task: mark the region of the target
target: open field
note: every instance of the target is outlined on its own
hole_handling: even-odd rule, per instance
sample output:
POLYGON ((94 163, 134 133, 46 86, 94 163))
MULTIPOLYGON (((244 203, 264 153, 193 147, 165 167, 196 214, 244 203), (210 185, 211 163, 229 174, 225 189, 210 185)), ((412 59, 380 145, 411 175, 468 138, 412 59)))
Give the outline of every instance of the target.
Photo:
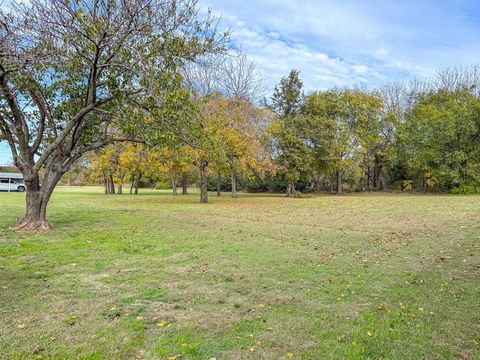
POLYGON ((480 359, 480 196, 371 195, 319 196, 308 199, 288 199, 281 196, 241 194, 239 199, 210 196, 211 204, 199 205, 197 195, 172 197, 168 192, 149 191, 137 196, 104 196, 100 188, 59 188, 53 195, 48 214, 56 229, 45 235, 17 234, 8 229, 23 212, 25 194, 0 193, 0 359, 170 359, 387 359, 480 359))

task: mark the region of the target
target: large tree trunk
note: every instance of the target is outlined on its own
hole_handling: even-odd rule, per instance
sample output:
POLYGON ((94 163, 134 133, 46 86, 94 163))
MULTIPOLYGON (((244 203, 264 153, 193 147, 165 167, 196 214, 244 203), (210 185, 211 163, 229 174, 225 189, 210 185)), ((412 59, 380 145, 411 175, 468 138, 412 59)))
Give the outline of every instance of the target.
POLYGON ((134 194, 137 195, 138 193, 139 188, 142 176, 142 173, 140 172, 139 171, 136 177, 135 187, 134 190, 134 194))
POLYGON ((383 190, 383 186, 382 175, 383 171, 382 166, 382 160, 381 156, 377 155, 375 155, 375 163, 373 173, 373 184, 374 188, 379 190, 383 190))
POLYGON ((336 173, 336 184, 337 190, 336 194, 339 195, 343 194, 342 193, 342 172, 339 170, 337 170, 336 173))
POLYGON ((335 179, 334 172, 332 172, 330 178, 330 193, 333 194, 335 193, 334 186, 335 179))
POLYGON ((16 230, 32 232, 40 231, 48 231, 54 227, 46 220, 46 210, 51 194, 45 192, 40 189, 33 189, 31 188, 26 190, 26 212, 24 217, 19 220, 16 230))
POLYGON ((107 194, 109 193, 109 186, 107 177, 105 171, 103 171, 104 187, 104 193, 107 194))
MULTIPOLYGON (((367 166, 367 170, 366 175, 367 175, 366 180, 367 180, 366 184, 367 190, 370 190, 371 184, 371 177, 372 179, 371 171, 371 167, 369 166, 367 166)), ((374 175, 373 179, 374 187, 376 186, 375 183, 375 172, 374 170, 374 175)))
POLYGON ((288 197, 292 197, 294 196, 296 192, 295 187, 293 182, 288 182, 287 186, 286 195, 288 197))
POLYGON ((208 161, 204 159, 201 159, 199 164, 200 174, 200 203, 208 203, 208 194, 207 177, 207 173, 208 161))
POLYGON ((171 180, 172 188, 172 193, 175 197, 177 194, 177 182, 176 180, 173 176, 169 179, 171 180))
POLYGON ((217 196, 221 196, 221 183, 222 177, 221 179, 221 174, 222 173, 218 172, 217 177, 217 196))
POLYGON ((232 190, 232 198, 236 198, 238 197, 237 192, 236 179, 236 175, 235 170, 233 165, 230 165, 231 184, 232 190))
POLYGON ((182 195, 187 195, 188 193, 188 180, 187 173, 184 173, 182 176, 182 195))
POLYGON ((122 195, 123 193, 123 181, 124 175, 123 175, 119 178, 119 182, 117 188, 117 194, 122 195))
POLYGON ((40 187, 40 179, 38 173, 31 173, 23 174, 24 176, 26 189, 26 212, 24 217, 18 221, 18 223, 15 229, 19 231, 35 232, 39 232, 51 230, 54 227, 46 220, 46 212, 47 206, 54 189, 61 177, 68 169, 64 171, 59 170, 60 167, 52 161, 47 168, 44 177, 42 185, 40 187))
POLYGON ((113 177, 112 173, 111 175, 110 173, 108 178, 109 186, 109 190, 110 188, 109 193, 111 194, 115 194, 115 187, 113 177))
POLYGON ((133 173, 131 177, 130 191, 130 195, 132 194, 135 183, 135 174, 133 173))

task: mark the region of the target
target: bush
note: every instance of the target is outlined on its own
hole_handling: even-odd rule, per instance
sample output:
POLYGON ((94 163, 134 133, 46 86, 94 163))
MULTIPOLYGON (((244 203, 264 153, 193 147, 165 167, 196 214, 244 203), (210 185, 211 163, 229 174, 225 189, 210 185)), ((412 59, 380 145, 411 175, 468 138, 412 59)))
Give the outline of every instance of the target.
POLYGON ((298 191, 294 194, 294 198, 311 198, 312 196, 312 194, 310 193, 306 194, 301 192, 302 191, 298 191))
POLYGON ((413 189, 413 180, 404 180, 402 186, 402 190, 405 191, 412 191, 413 189))
POLYGON ((172 189, 172 186, 170 182, 166 181, 158 181, 157 183, 156 181, 155 188, 157 190, 167 190, 172 189))
MULTIPOLYGON (((222 177, 221 179, 221 183, 220 190, 223 192, 231 192, 232 188, 231 185, 231 181, 230 177, 222 177)), ((212 176, 208 178, 207 187, 209 192, 210 191, 217 191, 217 187, 218 179, 216 176, 212 176)), ((237 180, 237 190, 241 189, 241 184, 238 183, 238 178, 237 180)))
MULTIPOLYGON (((246 180, 245 185, 245 190, 249 192, 264 192, 283 193, 286 191, 288 182, 287 181, 282 174, 277 174, 275 175, 269 175, 264 178, 259 177, 261 176, 256 175, 252 178, 246 180)), ((310 186, 310 182, 301 180, 295 183, 295 189, 301 191, 307 190, 310 186)))
POLYGON ((245 183, 245 189, 247 192, 256 193, 267 192, 269 191, 268 182, 256 174, 255 173, 254 177, 248 178, 247 179, 245 183))
POLYGON ((477 188, 477 186, 463 184, 453 188, 452 191, 453 194, 476 194, 480 193, 480 188, 477 188))

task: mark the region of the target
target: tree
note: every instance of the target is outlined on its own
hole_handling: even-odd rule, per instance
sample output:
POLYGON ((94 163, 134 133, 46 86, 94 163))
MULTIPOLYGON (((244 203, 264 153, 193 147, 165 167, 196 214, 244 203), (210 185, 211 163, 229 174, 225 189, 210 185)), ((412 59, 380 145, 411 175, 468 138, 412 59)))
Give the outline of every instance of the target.
POLYGON ((406 120, 399 129, 399 146, 404 154, 412 176, 417 178, 423 188, 438 186, 443 187, 449 190, 462 185, 472 185, 476 187, 480 182, 479 172, 480 166, 480 101, 467 89, 451 91, 444 90, 434 91, 420 96, 418 103, 406 116, 406 120))
POLYGON ((239 98, 228 98, 218 94, 212 96, 208 104, 208 112, 205 112, 205 120, 208 124, 207 129, 211 130, 210 135, 215 144, 214 150, 215 156, 212 162, 220 175, 227 166, 230 175, 233 199, 237 197, 237 187, 236 183, 237 177, 240 173, 250 174, 254 172, 263 173, 264 169, 272 167, 266 144, 263 138, 264 133, 262 124, 266 121, 266 110, 255 107, 250 101, 239 98))
MULTIPOLYGON (((180 182, 185 181, 189 171, 192 166, 193 157, 191 148, 184 144, 173 144, 166 146, 158 147, 152 150, 148 159, 148 174, 150 178, 159 180, 168 179, 172 186, 173 195, 177 195, 177 188, 180 182)), ((186 192, 186 188, 183 189, 184 195, 186 192)), ((184 182, 181 186, 185 186, 184 182)))
MULTIPOLYGON (((115 183, 118 182, 117 177, 119 170, 119 151, 122 151, 117 147, 119 146, 109 145, 98 151, 92 155, 92 164, 91 162, 93 173, 98 177, 102 177, 104 182, 105 194, 115 194, 115 183)), ((123 181, 123 173, 120 177, 123 181)), ((121 187, 119 187, 119 193, 121 193, 121 187)))
POLYGON ((467 68, 458 67, 442 69, 438 71, 433 81, 433 86, 435 90, 442 90, 450 92, 453 92, 466 90, 476 97, 480 99, 480 65, 474 65, 474 66, 467 68))
POLYGON ((277 167, 280 173, 287 182, 286 197, 292 197, 296 195, 295 183, 302 179, 309 181, 313 179, 314 171, 314 162, 315 160, 313 148, 306 143, 305 128, 305 124, 306 118, 300 114, 295 116, 288 116, 282 117, 274 121, 269 130, 271 137, 272 156, 277 167))
POLYGON ((218 68, 219 72, 217 76, 218 79, 217 84, 218 91, 228 98, 235 99, 246 100, 255 103, 263 97, 266 90, 266 79, 260 74, 256 68, 256 63, 250 60, 245 53, 239 50, 235 50, 232 54, 228 54, 220 59, 218 68))
MULTIPOLYGON (((194 142, 198 148, 205 147, 198 153, 203 153, 207 158, 198 160, 201 174, 206 174, 206 166, 214 167, 217 177, 217 184, 221 183, 222 174, 227 166, 232 186, 232 197, 237 198, 236 179, 242 164, 239 153, 248 154, 247 148, 258 145, 258 141, 252 141, 254 136, 264 129, 257 121, 263 112, 256 109, 253 103, 262 97, 265 87, 265 79, 257 72, 254 62, 249 60, 245 54, 237 50, 220 56, 206 56, 198 63, 190 63, 185 70, 185 81, 192 94, 198 101, 202 110, 198 120, 202 134, 194 142), (245 144, 242 152, 240 149, 242 140, 245 144), (245 131, 248 122, 249 131, 245 131), (251 138, 247 140, 247 133, 251 138), (199 143, 199 138, 203 139, 199 143)), ((201 176, 200 187, 206 193, 200 197, 207 200, 207 176, 201 176)), ((217 185, 217 195, 220 195, 220 185, 217 185)), ((261 148, 257 147, 260 152, 261 148)))
MULTIPOLYGON (((259 140, 262 130, 260 119, 265 118, 263 111, 255 108, 253 104, 263 96, 266 88, 265 80, 257 70, 255 62, 249 60, 245 53, 238 50, 232 54, 225 57, 221 63, 219 81, 219 90, 228 100, 225 111, 233 117, 227 120, 227 127, 230 131, 229 142, 226 156, 229 167, 232 191, 232 198, 237 198, 237 176, 240 169, 247 170, 259 167, 260 163, 256 161, 254 152, 258 151, 258 157, 262 157, 264 147, 259 140)), ((270 166, 264 162, 263 166, 270 166)))
POLYGON ((356 89, 351 92, 348 108, 349 116, 354 118, 354 136, 356 137, 359 148, 358 154, 359 156, 360 166, 366 180, 362 187, 369 189, 372 187, 382 189, 383 187, 383 165, 388 155, 389 135, 390 127, 389 118, 383 116, 383 103, 381 97, 376 93, 372 93, 356 89))
POLYGON ((225 160, 224 147, 224 138, 221 134, 224 130, 225 123, 222 120, 222 116, 218 106, 218 99, 220 95, 217 93, 210 93, 199 99, 200 105, 199 123, 201 131, 196 139, 196 146, 194 146, 193 157, 195 166, 199 169, 200 181, 200 203, 208 203, 208 183, 209 167, 212 163, 216 169, 217 175, 225 160))
POLYGON ((377 94, 372 94, 354 88, 353 90, 331 90, 323 92, 315 92, 307 96, 303 110, 306 119, 305 128, 306 143, 314 149, 317 167, 320 172, 333 172, 336 192, 339 196, 342 192, 342 179, 347 170, 353 168, 357 164, 366 168, 367 183, 371 175, 370 169, 381 155, 383 122, 382 113, 383 107, 381 98, 377 94))
POLYGON ((217 91, 218 79, 218 67, 220 63, 221 57, 209 54, 194 62, 188 62, 183 69, 183 81, 191 96, 195 101, 196 107, 199 111, 191 118, 194 132, 189 132, 184 140, 187 143, 194 149, 193 154, 194 165, 199 169, 200 203, 208 203, 208 177, 209 155, 214 154, 216 148, 215 143, 211 137, 212 130, 205 122, 205 113, 208 113, 208 107, 209 97, 217 91))
POLYGON ((103 178, 106 194, 122 194, 124 181, 129 177, 131 182, 130 195, 135 187, 135 194, 138 194, 139 181, 146 170, 150 152, 143 144, 122 142, 118 142, 106 146, 94 152, 91 157, 91 166, 94 176, 103 178), (115 185, 117 185, 117 191, 115 191, 115 185))
POLYGON ((292 117, 299 113, 304 101, 303 87, 303 83, 299 76, 299 71, 295 69, 290 71, 288 76, 281 79, 279 84, 275 87, 273 95, 271 98, 272 103, 271 107, 276 114, 281 117, 292 117))
POLYGON ((138 193, 143 174, 146 172, 150 155, 150 151, 144 144, 138 143, 123 143, 122 150, 119 156, 119 165, 123 170, 123 174, 130 176, 130 195, 133 191, 136 196, 138 193))
MULTIPOLYGON (((124 123, 126 113, 132 113, 131 107, 136 106, 145 109, 156 108, 155 116, 163 126, 173 115, 175 99, 183 94, 178 91, 182 81, 178 71, 185 59, 194 59, 199 55, 216 49, 223 38, 216 35, 214 18, 198 19, 195 0, 132 0, 128 1, 58 0, 39 0, 18 4, 14 3, 8 13, 0 9, 0 138, 9 144, 15 164, 23 174, 27 190, 26 199, 26 213, 16 229, 25 230, 47 230, 52 227, 46 219, 47 205, 55 185, 72 164, 86 152, 100 148, 117 139, 118 131, 111 133, 112 125, 117 129, 128 129, 128 135, 132 137, 132 122, 124 123)), ((135 120, 142 120, 142 112, 137 112, 135 120)))
POLYGON ((303 134, 304 118, 300 116, 300 111, 303 105, 304 97, 302 89, 304 84, 299 77, 299 70, 292 69, 287 77, 283 77, 278 85, 274 88, 274 93, 271 99, 271 108, 277 116, 270 129, 270 133, 272 136, 272 146, 274 158, 286 180, 288 184, 286 194, 288 197, 295 196, 295 182, 299 180, 302 174, 311 174, 312 163, 313 159, 313 153, 306 143, 303 134))

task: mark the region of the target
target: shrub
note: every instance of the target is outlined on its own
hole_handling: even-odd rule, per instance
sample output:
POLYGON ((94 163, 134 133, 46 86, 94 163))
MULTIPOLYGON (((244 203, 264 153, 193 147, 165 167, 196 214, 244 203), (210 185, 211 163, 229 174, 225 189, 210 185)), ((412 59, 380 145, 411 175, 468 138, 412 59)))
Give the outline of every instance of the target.
POLYGON ((163 190, 172 189, 172 186, 170 182, 166 181, 158 181, 157 183, 156 181, 155 188, 157 190, 163 190))
POLYGON ((413 189, 413 180, 404 180, 402 186, 403 191, 412 191, 413 189))
POLYGON ((312 196, 312 194, 310 193, 306 194, 301 192, 302 191, 298 191, 294 194, 294 198, 311 198, 312 196))
MULTIPOLYGON (((232 190, 231 183, 231 178, 229 177, 223 176, 221 179, 221 184, 220 188, 222 192, 229 192, 232 190)), ((216 176, 212 176, 208 178, 207 187, 208 191, 217 191, 217 185, 218 179, 216 176)), ((237 180, 237 190, 241 189, 241 184, 238 183, 238 178, 237 180)))
MULTIPOLYGON (((277 174, 273 175, 269 174, 264 178, 259 177, 261 176, 256 175, 250 178, 245 181, 245 190, 249 192, 264 192, 285 193, 287 186, 287 181, 282 174, 277 174)), ((295 183, 295 189, 300 191, 304 191, 310 187, 310 182, 301 180, 295 183)))
POLYGON ((394 190, 403 190, 403 180, 397 180, 392 183, 391 183, 390 187, 394 190))
POLYGON ((453 194, 476 194, 480 193, 480 188, 477 188, 477 186, 463 184, 453 188, 452 191, 453 194))

